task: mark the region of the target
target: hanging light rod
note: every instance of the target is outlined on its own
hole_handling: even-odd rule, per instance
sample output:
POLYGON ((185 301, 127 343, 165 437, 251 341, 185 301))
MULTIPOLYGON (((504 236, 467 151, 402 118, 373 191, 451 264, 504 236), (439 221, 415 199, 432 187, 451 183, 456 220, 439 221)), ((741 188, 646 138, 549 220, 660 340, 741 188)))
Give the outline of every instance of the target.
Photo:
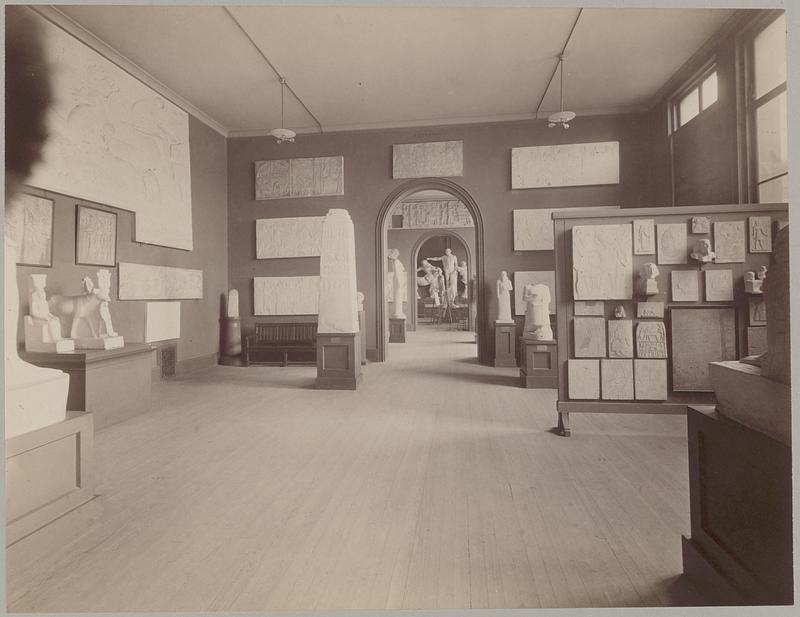
POLYGON ((318 127, 320 133, 324 133, 322 125, 318 119, 305 104, 287 82, 285 78, 277 69, 262 51, 249 34, 230 11, 227 6, 222 6, 223 9, 238 28, 244 35, 262 58, 279 79, 282 85, 282 107, 283 105, 283 87, 287 88, 292 95, 300 104, 303 108, 314 121, 318 127))
POLYGON ((554 67, 550 77, 541 96, 535 112, 535 118, 538 119, 540 109, 553 80, 560 67, 562 67, 562 61, 569 43, 574 32, 583 10, 581 7, 578 12, 568 35, 560 52, 557 57, 558 61, 554 67))

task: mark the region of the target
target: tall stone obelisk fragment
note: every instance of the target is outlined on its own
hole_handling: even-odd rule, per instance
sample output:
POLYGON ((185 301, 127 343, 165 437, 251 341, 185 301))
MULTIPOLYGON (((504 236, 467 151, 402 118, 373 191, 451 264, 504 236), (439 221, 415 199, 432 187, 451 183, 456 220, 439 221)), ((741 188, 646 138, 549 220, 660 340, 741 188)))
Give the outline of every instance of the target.
POLYGON ((346 209, 330 209, 323 222, 322 241, 320 261, 319 314, 317 337, 317 378, 315 387, 325 389, 356 389, 362 377, 359 328, 357 308, 356 261, 353 223, 346 209))

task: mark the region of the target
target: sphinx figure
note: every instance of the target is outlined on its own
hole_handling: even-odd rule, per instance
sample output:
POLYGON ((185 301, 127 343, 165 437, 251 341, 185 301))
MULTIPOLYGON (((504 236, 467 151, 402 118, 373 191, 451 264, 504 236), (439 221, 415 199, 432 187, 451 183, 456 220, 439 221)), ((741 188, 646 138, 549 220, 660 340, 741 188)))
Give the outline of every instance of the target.
POLYGON ((114 330, 109 309, 111 272, 102 268, 96 273, 98 284, 96 288, 89 276, 83 278, 84 293, 76 296, 54 296, 49 300, 49 305, 53 313, 71 318, 70 338, 74 340, 76 349, 102 349, 106 350, 124 347, 124 339, 114 330))
POLYGON ((549 307, 551 297, 549 288, 543 284, 527 284, 523 290, 523 298, 526 303, 526 309, 525 322, 523 332, 523 338, 537 340, 553 340, 553 332, 550 324, 549 307))
POLYGON ((48 352, 65 353, 74 351, 74 341, 62 337, 60 319, 50 312, 45 290, 47 274, 31 274, 31 289, 29 297, 29 314, 24 317, 25 339, 25 349, 29 352, 48 352))

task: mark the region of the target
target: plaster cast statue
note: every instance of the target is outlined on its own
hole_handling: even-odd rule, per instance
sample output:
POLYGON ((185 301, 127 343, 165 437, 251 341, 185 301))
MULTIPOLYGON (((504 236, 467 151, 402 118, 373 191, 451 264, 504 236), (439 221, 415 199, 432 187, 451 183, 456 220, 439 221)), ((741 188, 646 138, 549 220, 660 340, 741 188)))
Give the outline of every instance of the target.
POLYGON ((31 274, 31 290, 29 298, 29 315, 24 318, 25 334, 25 345, 26 351, 50 352, 65 353, 74 350, 74 342, 68 339, 64 339, 61 332, 61 321, 50 312, 45 291, 47 274, 31 274))
POLYGON ((53 296, 49 303, 54 312, 61 315, 72 317, 70 337, 75 340, 77 348, 102 349, 112 349, 124 346, 123 337, 119 336, 113 327, 109 309, 111 272, 105 269, 100 269, 96 275, 99 286, 95 287, 89 275, 83 278, 84 294, 76 296, 53 296))
POLYGON ((391 278, 392 282, 393 300, 393 309, 392 318, 405 319, 405 315, 403 309, 403 304, 406 300, 406 271, 399 259, 399 250, 390 248, 387 254, 392 263, 393 269, 391 278))
POLYGON ((694 245, 690 256, 691 258, 701 263, 713 262, 715 258, 715 252, 711 250, 711 241, 706 238, 698 240, 694 245))
POLYGON ((468 295, 468 281, 469 281, 467 264, 466 261, 462 261, 460 265, 457 268, 458 275, 459 279, 463 285, 463 290, 460 296, 464 299, 467 299, 468 295))
POLYGON ((553 340, 553 333, 550 325, 549 306, 551 298, 549 288, 543 284, 529 284, 524 287, 523 294, 523 298, 526 303, 526 311, 523 337, 536 340, 553 340))
POLYGON ((498 302, 498 313, 496 323, 513 323, 511 312, 511 307, 510 292, 514 290, 511 280, 509 279, 506 271, 502 271, 500 277, 497 281, 496 286, 496 291, 498 302))
POLYGON ((643 264, 642 275, 645 281, 645 295, 654 295, 659 294, 657 278, 659 275, 659 270, 656 264, 651 262, 643 264))
POLYGON ((441 261, 443 270, 448 298, 451 302, 456 297, 458 276, 458 258, 452 253, 451 249, 447 248, 444 255, 440 257, 429 257, 426 261, 441 261))
POLYGON ((617 305, 614 309, 614 317, 617 319, 623 319, 626 317, 626 313, 625 309, 623 305, 617 305))
POLYGON ((745 292, 749 294, 763 294, 762 285, 763 281, 756 279, 756 275, 755 272, 750 271, 745 273, 744 278, 745 292))

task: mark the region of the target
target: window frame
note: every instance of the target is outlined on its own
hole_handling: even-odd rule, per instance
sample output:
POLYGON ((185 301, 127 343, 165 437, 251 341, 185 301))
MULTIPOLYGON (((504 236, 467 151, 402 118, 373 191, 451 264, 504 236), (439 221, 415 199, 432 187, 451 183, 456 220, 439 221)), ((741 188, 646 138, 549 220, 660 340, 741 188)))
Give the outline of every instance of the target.
POLYGON ((684 85, 677 89, 668 100, 668 131, 670 136, 697 117, 712 106, 718 101, 719 93, 719 84, 716 57, 714 57, 706 63, 687 80, 684 85), (695 91, 697 92, 698 102, 698 113, 682 124, 680 118, 680 104, 695 91), (703 98, 702 85, 708 77, 716 73, 717 75, 717 98, 711 103, 705 106, 703 104, 703 98))

